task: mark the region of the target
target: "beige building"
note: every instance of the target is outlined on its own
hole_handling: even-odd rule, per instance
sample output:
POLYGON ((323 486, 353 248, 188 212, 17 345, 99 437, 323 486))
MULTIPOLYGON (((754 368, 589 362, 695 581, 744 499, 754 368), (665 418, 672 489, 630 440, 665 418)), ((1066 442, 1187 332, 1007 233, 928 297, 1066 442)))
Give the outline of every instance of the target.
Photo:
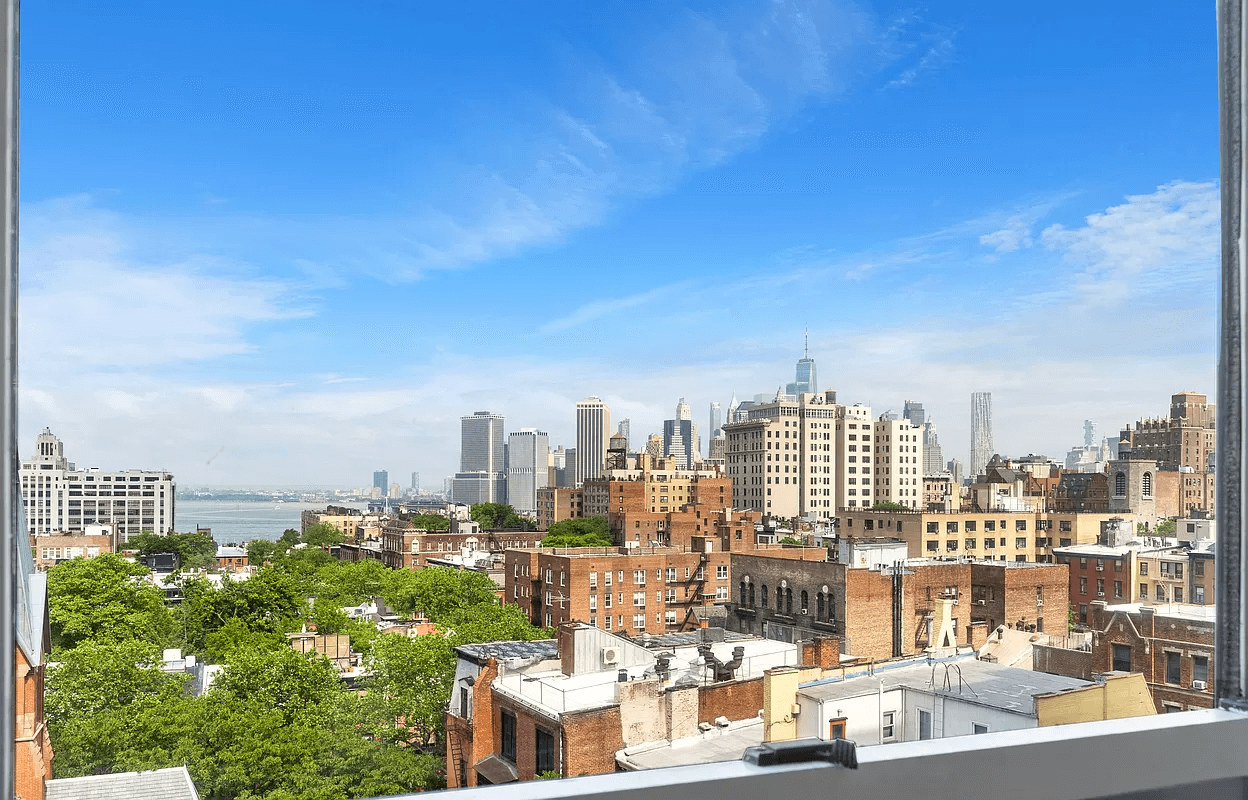
POLYGON ((733 484, 732 506, 739 509, 758 511, 782 517, 809 516, 824 519, 834 518, 841 507, 868 507, 876 501, 873 486, 873 430, 871 409, 862 405, 846 406, 837 403, 834 390, 821 394, 804 394, 795 400, 779 393, 773 402, 754 406, 745 411, 746 419, 724 425, 726 474, 733 484))
POLYGON ((1169 415, 1165 417, 1142 419, 1121 433, 1120 458, 1156 460, 1159 471, 1180 473, 1181 515, 1194 508, 1211 512, 1214 508, 1213 456, 1216 450, 1216 405, 1208 403, 1206 395, 1193 392, 1181 392, 1172 396, 1169 415))
POLYGON ((570 488, 550 486, 536 489, 536 523, 539 530, 544 531, 556 522, 585 516, 584 511, 584 494, 582 488, 570 488))
POLYGON ((708 499, 726 499, 724 489, 728 487, 721 468, 713 466, 697 469, 676 468, 677 459, 672 457, 653 457, 644 453, 629 462, 635 468, 606 470, 600 478, 583 483, 584 501, 584 516, 607 516, 610 511, 644 511, 662 513, 681 510, 685 505, 692 505, 708 499), (621 499, 619 495, 627 495, 628 501, 621 499))
POLYGON ((958 509, 960 502, 960 497, 955 492, 952 475, 946 472, 938 474, 923 476, 923 502, 920 508, 930 512, 949 512, 958 509))
POLYGON ((1123 518, 1127 524, 1134 525, 1137 520, 1130 514, 1110 514, 1013 511, 941 513, 846 509, 841 512, 841 535, 845 537, 876 536, 893 536, 907 541, 909 557, 967 557, 1003 561, 1054 563, 1053 548, 1098 542, 1102 522, 1114 518, 1123 518))
POLYGON ((881 419, 874 423, 874 503, 889 502, 906 506, 913 509, 926 509, 924 493, 922 427, 905 420, 881 419))
POLYGON ((36 568, 41 572, 61 561, 80 557, 91 558, 104 553, 112 553, 117 551, 116 527, 112 525, 90 525, 83 531, 61 531, 45 534, 35 534, 31 536, 31 546, 36 568))

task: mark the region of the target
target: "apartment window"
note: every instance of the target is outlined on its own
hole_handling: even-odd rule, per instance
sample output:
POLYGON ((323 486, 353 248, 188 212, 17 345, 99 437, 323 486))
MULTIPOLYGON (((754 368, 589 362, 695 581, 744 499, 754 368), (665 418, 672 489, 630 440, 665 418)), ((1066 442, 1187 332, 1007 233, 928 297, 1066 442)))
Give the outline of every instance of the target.
POLYGON ((977 548, 977 540, 973 538, 966 538, 965 541, 965 549, 972 550, 977 548))
POLYGON ((1083 576, 1079 577, 1079 592, 1082 596, 1087 594, 1087 578, 1083 576))
POLYGON ((729 567, 726 565, 718 565, 716 568, 716 576, 717 580, 727 580, 729 576, 729 567))
POLYGON ((935 540, 930 540, 926 542, 926 551, 936 553, 938 550, 939 543, 935 540))
POLYGON ((1114 571, 1117 572, 1122 572, 1122 561, 1119 559, 1115 559, 1113 563, 1114 571))
POLYGON ((895 738, 895 712, 889 711, 882 714, 881 729, 881 737, 882 741, 893 741, 895 738))
POLYGON ((1015 522, 1015 531, 1023 531, 1027 530, 1027 519, 1017 519, 1015 522))
POLYGON ((931 534, 935 534, 939 532, 939 522, 928 522, 926 527, 927 533, 931 534))
POLYGON ((1087 620, 1087 616, 1088 608, 1087 604, 1080 604, 1078 608, 1079 618, 1079 622, 1086 624, 1087 620))
POLYGON ((645 585, 646 581, 646 570, 633 570, 633 581, 635 585, 645 585))
POLYGON ((1192 656, 1192 680, 1203 682, 1207 684, 1209 680, 1209 664, 1207 656, 1192 656))
POLYGON ((1112 661, 1111 668, 1113 671, 1126 672, 1131 672, 1131 650, 1130 646, 1121 644, 1112 644, 1112 661))
POLYGON ((1025 549, 1027 546, 1027 539, 1024 537, 1016 537, 1015 542, 1015 549, 1025 549))
POLYGON ((985 538, 984 543, 984 548, 992 549, 996 547, 996 538, 985 538))
POLYGON ((1148 562, 1141 562, 1140 565, 1139 574, 1142 576, 1146 576, 1149 574, 1148 569, 1148 562))
POLYGON ((975 532, 977 527, 976 522, 974 521, 966 521, 964 526, 966 532, 975 532))
POLYGON ((1194 560, 1192 563, 1192 571, 1194 576, 1200 577, 1204 576, 1204 560, 1194 560))
POLYGON ((590 611, 597 611, 597 595, 590 595, 588 607, 590 611))
POLYGON ((666 579, 669 583, 677 581, 677 572, 676 568, 667 568, 666 573, 666 579))
POLYGON ((1183 563, 1173 563, 1173 574, 1176 579, 1183 579, 1183 563))
MULTIPOLYGON (((984 523, 984 529, 986 532, 991 531, 995 531, 997 528, 995 520, 985 520, 984 523)), ((1004 530, 1004 525, 1002 527, 1004 530)))
POLYGON ((514 763, 516 759, 516 717, 511 712, 504 710, 501 713, 501 757, 514 763))
POLYGON ((598 572, 590 572, 589 575, 589 589, 596 589, 598 584, 598 572))
POLYGON ((634 592, 633 597, 633 605, 636 607, 644 607, 646 602, 646 597, 645 592, 634 592))
POLYGON ((640 631, 645 629, 645 614, 635 614, 633 617, 633 626, 634 630, 640 631))
POLYGON ((925 740, 932 739, 932 712, 925 709, 919 708, 918 713, 919 740, 925 740))
POLYGON ((1179 586, 1175 586, 1173 592, 1173 601, 1177 603, 1182 603, 1184 600, 1184 594, 1183 587, 1179 586))
POLYGON ((727 586, 721 586, 716 586, 716 600, 723 601, 729 600, 729 591, 727 586))
POLYGON ((1082 558, 1082 556, 1079 560, 1079 567, 1082 569, 1086 569, 1087 565, 1087 558, 1082 558))
POLYGON ((604 608, 609 609, 612 607, 612 593, 608 592, 604 594, 604 608))
POLYGON ((989 726, 985 724, 979 723, 972 723, 972 734, 975 735, 981 734, 985 734, 989 732, 989 726))
POLYGON ((830 720, 829 731, 829 738, 832 740, 845 738, 847 720, 843 718, 830 720))
POLYGON ((1123 598, 1123 582, 1120 580, 1114 580, 1114 598, 1123 598))
POLYGON ((950 540, 946 542, 946 552, 956 552, 958 549, 958 544, 957 540, 950 540))
POLYGON ((1176 652, 1165 652, 1166 664, 1166 668, 1165 683, 1179 685, 1181 680, 1180 658, 1180 654, 1176 652))
POLYGON ((1193 602, 1201 604, 1205 603, 1205 591, 1203 586, 1193 587, 1193 602))
POLYGON ((959 529, 958 526, 958 522, 954 521, 946 522, 946 533, 957 533, 959 529))
POLYGON ((1147 600, 1148 596, 1148 583, 1140 583, 1139 586, 1139 596, 1141 600, 1147 600))
POLYGON ((553 734, 540 728, 536 728, 536 737, 535 770, 537 775, 548 772, 553 772, 557 770, 555 755, 555 739, 553 734))

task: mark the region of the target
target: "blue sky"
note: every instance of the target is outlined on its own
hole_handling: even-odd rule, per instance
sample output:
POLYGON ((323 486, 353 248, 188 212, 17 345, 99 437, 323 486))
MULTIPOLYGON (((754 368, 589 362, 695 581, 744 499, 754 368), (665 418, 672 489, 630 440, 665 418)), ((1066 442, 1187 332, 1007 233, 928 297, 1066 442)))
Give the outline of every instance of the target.
POLYGON ((927 404, 948 457, 967 458, 970 391, 993 391, 998 451, 1059 455, 1080 441, 1083 418, 1110 432, 1139 416, 1163 413, 1174 390, 1214 391, 1217 230, 1217 98, 1213 7, 1196 4, 1048 4, 1045 8, 833 2, 597 3, 94 3, 52 1, 23 7, 21 419, 23 442, 50 425, 81 465, 175 469, 182 484, 367 484, 378 467, 436 486, 458 466, 458 416, 486 408, 571 445, 576 400, 597 393, 641 440, 686 397, 702 422, 709 402, 773 391, 791 378, 807 325, 822 387, 883 412, 913 398, 927 404))

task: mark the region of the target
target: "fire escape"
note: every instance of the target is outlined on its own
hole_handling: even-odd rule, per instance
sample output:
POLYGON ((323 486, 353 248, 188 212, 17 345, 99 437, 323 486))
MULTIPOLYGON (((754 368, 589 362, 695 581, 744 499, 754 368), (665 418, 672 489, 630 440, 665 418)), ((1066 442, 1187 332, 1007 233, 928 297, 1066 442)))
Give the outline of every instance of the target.
POLYGON ((685 580, 686 597, 676 602, 687 604, 686 615, 679 625, 682 630, 698 627, 695 620, 691 626, 691 620, 694 616, 694 612, 696 607, 704 604, 706 575, 706 571, 709 564, 709 557, 707 553, 701 551, 697 568, 693 570, 690 577, 685 580))

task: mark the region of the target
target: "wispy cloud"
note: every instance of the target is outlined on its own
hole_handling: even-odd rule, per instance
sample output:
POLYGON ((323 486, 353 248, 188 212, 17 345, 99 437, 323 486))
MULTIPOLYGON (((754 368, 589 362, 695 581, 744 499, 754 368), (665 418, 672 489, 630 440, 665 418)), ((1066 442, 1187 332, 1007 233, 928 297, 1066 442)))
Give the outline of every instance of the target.
POLYGON ((1032 246, 1031 226, 1019 217, 1012 217, 1006 227, 993 232, 981 235, 979 239, 980 244, 993 248, 997 254, 1011 253, 1023 248, 1028 248, 1032 246))
POLYGON ((954 43, 958 30, 940 32, 934 36, 934 40, 930 39, 921 57, 911 66, 902 71, 898 76, 885 84, 884 89, 897 89, 912 85, 924 75, 938 70, 950 64, 954 60, 956 48, 954 43))
POLYGON ((580 307, 564 317, 558 318, 544 325, 539 329, 539 333, 548 334, 569 329, 611 314, 649 304, 673 295, 683 289, 687 289, 692 283, 687 281, 654 288, 645 292, 635 294, 624 297, 591 302, 580 307))

